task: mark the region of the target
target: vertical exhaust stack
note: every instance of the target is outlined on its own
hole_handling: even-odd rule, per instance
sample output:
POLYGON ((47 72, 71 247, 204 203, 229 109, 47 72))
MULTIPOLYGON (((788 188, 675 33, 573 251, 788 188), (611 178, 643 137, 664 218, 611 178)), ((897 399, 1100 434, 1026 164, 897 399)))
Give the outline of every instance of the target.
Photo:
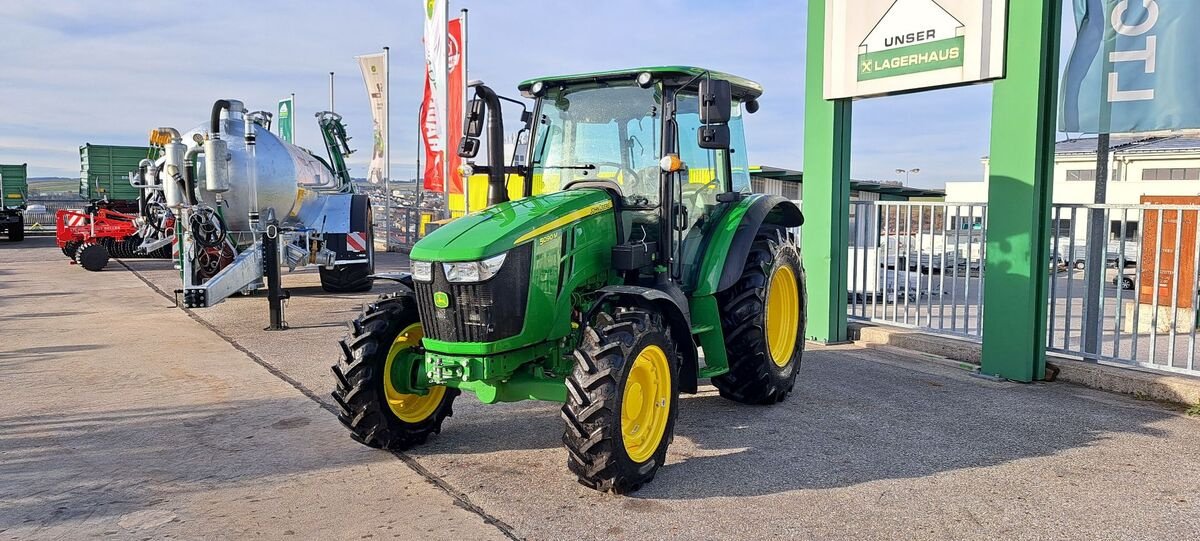
POLYGON ((488 164, 488 192, 487 201, 488 206, 509 201, 505 175, 504 138, 503 116, 500 101, 495 92, 487 86, 481 83, 474 86, 479 97, 483 99, 487 108, 488 164))

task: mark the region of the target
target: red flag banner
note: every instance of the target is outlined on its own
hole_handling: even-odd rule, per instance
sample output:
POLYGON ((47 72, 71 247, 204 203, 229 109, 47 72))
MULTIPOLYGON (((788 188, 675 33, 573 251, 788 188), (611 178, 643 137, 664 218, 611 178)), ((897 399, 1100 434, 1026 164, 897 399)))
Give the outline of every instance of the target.
POLYGON ((443 146, 446 150, 445 159, 449 160, 449 193, 463 194, 462 178, 457 172, 461 161, 457 154, 457 148, 462 136, 464 114, 463 113, 465 88, 464 65, 462 54, 463 49, 462 22, 460 18, 449 21, 447 31, 447 72, 448 101, 445 132, 447 136, 443 146))
POLYGON ((444 190, 441 143, 439 133, 436 103, 430 83, 427 78, 424 90, 424 96, 420 112, 422 129, 421 134, 425 150, 425 164, 423 174, 423 181, 424 189, 428 191, 440 192, 444 190))

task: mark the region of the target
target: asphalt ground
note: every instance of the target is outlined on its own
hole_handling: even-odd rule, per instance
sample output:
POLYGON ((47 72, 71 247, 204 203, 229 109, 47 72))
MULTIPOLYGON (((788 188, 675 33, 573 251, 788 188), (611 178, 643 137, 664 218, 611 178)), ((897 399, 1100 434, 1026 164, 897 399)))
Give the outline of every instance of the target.
MULTIPOLYGON (((64 531, 98 537, 111 530, 132 538, 115 517, 167 508, 183 497, 184 524, 145 514, 137 537, 219 535, 279 537, 288 530, 302 537, 360 538, 365 530, 391 535, 364 517, 386 517, 412 532, 432 529, 436 538, 621 539, 923 538, 942 539, 1189 539, 1200 538, 1200 422, 1166 406, 1061 383, 1018 384, 978 378, 954 364, 893 349, 809 346, 794 395, 776 407, 747 407, 724 400, 706 385, 697 396, 684 396, 668 461, 652 484, 628 497, 597 493, 578 485, 566 468, 557 405, 533 402, 487 406, 464 394, 441 434, 416 450, 397 455, 366 449, 351 440, 330 414, 331 365, 344 325, 372 295, 322 295, 315 272, 287 274, 289 331, 268 333, 265 297, 232 298, 217 307, 185 313, 168 300, 179 279, 166 261, 132 260, 93 274, 68 265, 55 248, 34 239, 0 249, 0 329, 21 338, 0 342, 0 391, 13 398, 0 407, 0 533, 18 538, 52 538, 64 531), (146 420, 120 432, 107 428, 112 411, 155 411, 162 401, 204 393, 214 380, 230 387, 218 402, 229 414, 209 413, 187 421, 146 420), (22 443, 29 417, 67 423, 95 413, 94 429, 110 433, 87 456, 107 456, 97 469, 60 443, 22 443), (175 477, 157 474, 168 457, 192 457, 199 446, 204 467, 175 466, 175 477), (288 506, 303 506, 303 521, 264 520, 288 506), (153 376, 129 378, 112 367, 115 358, 153 376), (299 417, 310 421, 299 429, 267 431, 267 427, 299 417), (123 487, 119 497, 103 500, 90 495, 111 486, 123 487), (99 319, 113 331, 97 336, 85 331, 99 319), (307 486, 291 479, 311 477, 342 487, 343 493, 315 481, 307 486), (274 440, 244 439, 251 425, 274 440), (83 472, 88 489, 74 489, 72 472, 83 472), (56 508, 89 508, 92 514, 55 512, 56 508), (259 462, 266 471, 254 475, 243 470, 259 462), (202 518, 204 531, 183 527, 202 518), (31 451, 45 455, 39 461, 22 458, 31 451), (168 492, 166 504, 151 495, 168 492)), ((376 270, 400 270, 404 258, 387 253, 376 270)), ((194 408, 176 406, 170 415, 189 416, 194 408)), ((395 287, 381 282, 375 294, 395 287)))

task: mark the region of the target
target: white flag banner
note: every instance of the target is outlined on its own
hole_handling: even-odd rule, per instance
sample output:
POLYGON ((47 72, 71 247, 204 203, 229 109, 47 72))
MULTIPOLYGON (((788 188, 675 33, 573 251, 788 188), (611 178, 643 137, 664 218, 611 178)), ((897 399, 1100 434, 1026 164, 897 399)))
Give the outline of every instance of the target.
POLYGON ((371 160, 367 176, 368 181, 372 183, 380 183, 384 181, 386 166, 386 137, 388 125, 387 110, 387 87, 388 81, 386 57, 384 53, 356 56, 363 75, 368 95, 373 121, 373 148, 371 160))
MULTIPOLYGON (((430 116, 439 120, 445 118, 446 105, 447 41, 447 0, 425 0, 426 16, 424 30, 424 41, 427 73, 432 99, 432 111, 430 116)), ((445 149, 442 144, 446 137, 445 122, 438 121, 437 137, 429 142, 437 146, 431 151, 440 152, 445 149)))

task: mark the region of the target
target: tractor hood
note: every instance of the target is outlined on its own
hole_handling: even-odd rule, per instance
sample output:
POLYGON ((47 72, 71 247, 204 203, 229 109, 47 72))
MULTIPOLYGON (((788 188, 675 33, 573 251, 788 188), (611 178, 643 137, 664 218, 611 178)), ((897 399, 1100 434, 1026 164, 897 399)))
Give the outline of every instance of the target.
POLYGON ((578 189, 530 197, 499 204, 452 221, 431 233, 416 243, 410 254, 411 260, 447 262, 482 260, 505 252, 516 246, 533 240, 545 234, 592 215, 612 210, 612 201, 608 193, 599 189, 578 189))

